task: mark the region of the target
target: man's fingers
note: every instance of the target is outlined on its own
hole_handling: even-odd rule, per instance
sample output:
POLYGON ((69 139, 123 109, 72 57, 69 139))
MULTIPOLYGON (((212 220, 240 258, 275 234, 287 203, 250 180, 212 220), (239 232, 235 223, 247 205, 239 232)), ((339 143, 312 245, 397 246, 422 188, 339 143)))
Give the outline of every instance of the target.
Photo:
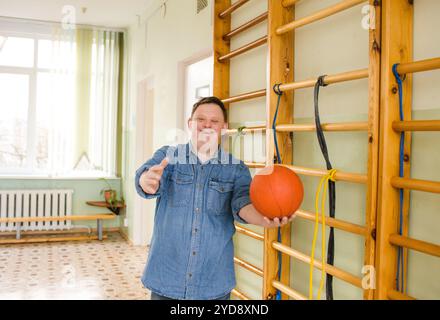
POLYGON ((145 193, 153 195, 157 192, 157 189, 152 188, 150 187, 151 188, 146 188, 145 193))
POLYGON ((162 175, 156 172, 152 171, 153 172, 148 172, 146 176, 147 179, 151 179, 153 180, 160 181, 160 180, 162 176, 162 175))
POLYGON ((281 223, 283 225, 287 224, 288 220, 288 218, 287 217, 283 217, 281 223))
POLYGON ((167 168, 165 167, 169 164, 169 160, 166 156, 161 162, 159 166, 163 169, 167 168))
POLYGON ((156 172, 148 170, 148 171, 144 173, 141 177, 141 182, 145 183, 147 179, 148 180, 151 180, 160 181, 162 175, 156 172))
POLYGON ((169 163, 169 159, 168 158, 164 158, 161 162, 160 164, 150 167, 149 171, 151 172, 155 172, 159 174, 162 174, 164 170, 168 164, 169 163))
POLYGON ((143 184, 142 185, 142 189, 147 193, 152 194, 156 193, 159 187, 159 182, 155 180, 149 179, 145 179, 143 184))
POLYGON ((154 194, 155 192, 155 188, 154 188, 150 186, 147 186, 143 188, 143 189, 145 193, 154 194))
POLYGON ((164 168, 159 164, 160 165, 155 165, 151 167, 150 167, 148 171, 151 172, 155 172, 159 174, 161 174, 163 172, 164 168))
POLYGON ((154 187, 155 187, 159 185, 159 181, 155 179, 151 179, 147 178, 145 179, 145 183, 146 185, 150 185, 154 187))

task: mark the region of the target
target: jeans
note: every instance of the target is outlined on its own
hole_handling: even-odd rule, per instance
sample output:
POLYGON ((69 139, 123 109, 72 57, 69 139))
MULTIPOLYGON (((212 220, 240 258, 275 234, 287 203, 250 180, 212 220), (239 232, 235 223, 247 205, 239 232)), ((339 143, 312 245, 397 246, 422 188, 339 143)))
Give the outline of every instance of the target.
MULTIPOLYGON (((154 292, 151 292, 151 296, 150 300, 174 300, 176 299, 169 298, 158 294, 154 292)), ((230 293, 229 293, 224 296, 213 300, 230 300, 230 293)))

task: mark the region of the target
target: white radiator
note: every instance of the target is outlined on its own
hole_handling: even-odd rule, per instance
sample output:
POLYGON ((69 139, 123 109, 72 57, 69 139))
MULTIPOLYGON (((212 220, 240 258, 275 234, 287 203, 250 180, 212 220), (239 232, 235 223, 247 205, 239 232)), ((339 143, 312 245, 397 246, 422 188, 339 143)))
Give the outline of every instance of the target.
MULTIPOLYGON (((72 198, 73 190, 0 190, 0 218, 38 217, 60 217, 72 215, 72 198)), ((66 230, 71 228, 71 220, 67 221, 28 222, 22 223, 21 230, 36 231, 66 230)), ((0 231, 16 231, 16 223, 0 223, 0 231)))

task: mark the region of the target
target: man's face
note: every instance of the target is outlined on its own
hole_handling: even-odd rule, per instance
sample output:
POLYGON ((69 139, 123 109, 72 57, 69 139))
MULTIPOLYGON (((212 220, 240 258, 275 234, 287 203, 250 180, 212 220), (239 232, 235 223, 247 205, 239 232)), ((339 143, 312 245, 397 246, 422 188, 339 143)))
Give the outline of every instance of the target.
POLYGON ((221 137, 221 132, 223 129, 227 129, 227 124, 224 119, 223 113, 220 107, 215 104, 203 104, 198 107, 194 113, 191 119, 188 120, 188 125, 191 132, 191 139, 194 145, 198 148, 196 149, 202 152, 207 152, 217 150, 221 137))

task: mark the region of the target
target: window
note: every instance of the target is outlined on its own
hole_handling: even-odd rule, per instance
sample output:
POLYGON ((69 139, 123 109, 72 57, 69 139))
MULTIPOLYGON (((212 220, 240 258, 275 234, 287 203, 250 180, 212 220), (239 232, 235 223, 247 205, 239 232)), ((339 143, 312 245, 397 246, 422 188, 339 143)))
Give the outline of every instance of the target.
POLYGON ((85 30, 80 42, 76 36, 81 33, 77 31, 72 34, 10 33, 0 32, 0 175, 32 175, 57 177, 74 176, 115 176, 116 167, 116 141, 119 64, 119 32, 85 30))
POLYGON ((29 93, 29 75, 25 74, 0 73, 0 98, 1 96, 0 111, 1 116, 0 119, 0 166, 6 168, 25 168, 29 159, 27 150, 28 142, 27 136, 29 93))
POLYGON ((21 67, 32 67, 34 63, 34 40, 29 38, 19 37, 12 37, 4 36, 0 39, 2 46, 1 44, 0 59, 0 65, 4 66, 21 67))

